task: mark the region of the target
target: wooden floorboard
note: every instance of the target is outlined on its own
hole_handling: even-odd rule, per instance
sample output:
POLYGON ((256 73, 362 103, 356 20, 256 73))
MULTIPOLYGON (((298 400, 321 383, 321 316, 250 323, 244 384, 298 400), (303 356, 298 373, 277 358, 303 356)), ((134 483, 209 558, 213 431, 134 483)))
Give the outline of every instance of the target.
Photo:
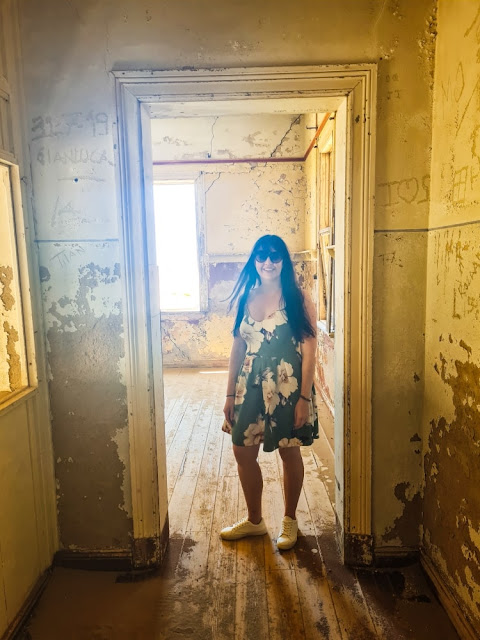
POLYGON ((342 566, 335 538, 333 422, 324 405, 320 412, 325 425, 313 447, 301 448, 306 476, 298 507, 299 537, 295 547, 283 553, 276 548, 276 540, 284 511, 281 459, 277 453, 259 453, 264 481, 263 511, 268 531, 265 536, 226 543, 219 538, 220 529, 245 516, 246 510, 231 445, 231 437, 221 431, 227 372, 169 369, 164 370, 168 492, 169 498, 170 542, 162 568, 138 583, 133 575, 55 569, 53 577, 25 631, 29 640, 55 640, 97 638, 116 640, 188 638, 194 640, 373 640, 458 640, 458 636, 428 586, 418 565, 400 570, 355 571, 342 566))

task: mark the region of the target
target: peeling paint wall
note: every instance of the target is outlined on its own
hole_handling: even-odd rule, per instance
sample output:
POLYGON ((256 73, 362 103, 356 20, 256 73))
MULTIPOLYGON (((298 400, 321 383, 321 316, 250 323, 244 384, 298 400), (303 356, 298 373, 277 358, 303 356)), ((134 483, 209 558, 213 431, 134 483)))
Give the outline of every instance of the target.
POLYGON ((51 406, 53 419, 59 522, 63 542, 67 540, 70 548, 105 548, 116 546, 128 547, 131 524, 131 496, 128 466, 128 442, 127 413, 123 372, 124 346, 122 336, 120 277, 118 243, 100 242, 92 245, 96 263, 85 261, 85 251, 81 243, 44 243, 42 253, 44 268, 43 295, 49 353, 51 406), (70 282, 66 282, 65 263, 57 258, 59 252, 68 256, 70 282), (103 527, 105 520, 109 522, 109 529, 103 527), (112 541, 112 530, 117 538, 112 541))
POLYGON ((373 484, 373 532, 376 551, 395 555, 399 549, 417 548, 421 538, 421 525, 418 500, 422 484, 422 463, 418 445, 412 438, 421 431, 424 378, 424 342, 427 242, 430 188, 431 116, 436 28, 436 2, 386 1, 379 8, 374 22, 379 56, 377 116, 377 148, 375 206, 375 229, 373 267, 373 378, 372 406, 373 484))
MULTIPOLYGON (((377 544, 392 544, 382 539, 404 513, 403 482, 415 493, 421 485, 421 465, 409 439, 420 430, 422 383, 413 382, 415 374, 423 381, 423 347, 425 278, 417 264, 424 265, 427 247, 426 235, 418 230, 426 228, 428 216, 433 60, 436 29, 434 0, 340 0, 336 2, 243 2, 241 12, 237 3, 226 1, 219 12, 217 3, 195 0, 157 3, 129 0, 120 3, 71 0, 68 4, 59 0, 21 0, 25 79, 35 196, 36 226, 42 266, 50 272, 50 260, 61 262, 50 281, 56 313, 62 312, 61 300, 75 301, 83 271, 90 263, 114 273, 118 232, 112 129, 116 115, 109 70, 113 69, 163 69, 371 62, 379 62, 376 178, 374 342, 373 347, 374 387, 389 389, 373 397, 373 527, 377 544), (409 331, 399 331, 399 319, 408 318, 409 331), (99 247, 111 243, 112 251, 102 257, 99 247), (398 276, 402 292, 400 297, 397 287, 398 276)), ((89 384, 86 360, 95 357, 95 340, 85 331, 84 350, 77 343, 73 357, 62 351, 59 340, 51 349, 50 360, 55 441, 62 444, 62 459, 80 460, 74 474, 88 487, 87 500, 65 482, 60 482, 61 510, 76 520, 62 522, 63 545, 92 542, 94 534, 103 542, 122 547, 129 524, 124 506, 128 501, 118 453, 111 456, 106 446, 122 420, 118 407, 109 402, 96 426, 99 447, 91 448, 91 465, 82 451, 84 445, 76 430, 72 432, 61 397, 65 380, 77 377, 79 391, 70 391, 68 411, 81 416, 86 403, 96 404, 104 390, 89 384), (105 471, 111 471, 102 503, 110 505, 103 516, 92 505, 105 481, 105 471), (93 526, 88 521, 93 512, 98 516, 93 526)), ((116 392, 124 400, 121 341, 111 340, 98 354, 97 367, 105 372, 102 379, 111 400, 116 392)), ((70 328, 94 322, 89 302, 71 304, 73 320, 57 327, 64 340, 70 328)), ((104 312, 104 324, 122 336, 114 305, 121 300, 112 295, 104 312)), ((416 517, 406 516, 414 541, 419 541, 416 517)), ((48 300, 44 310, 53 329, 52 302, 48 300)), ((413 541, 400 528, 398 539, 404 545, 413 541)))
MULTIPOLYGON (((232 340, 232 318, 227 315, 228 297, 256 239, 266 233, 275 233, 284 238, 292 252, 304 250, 306 198, 307 184, 303 162, 289 162, 285 163, 256 163, 155 166, 155 177, 174 179, 203 176, 207 265, 205 276, 208 293, 208 307, 206 311, 188 314, 165 313, 162 317, 163 357, 164 365, 183 366, 192 364, 209 365, 227 364, 232 340)), ((314 132, 308 130, 305 116, 282 114, 274 115, 255 115, 161 119, 152 121, 153 161, 177 161, 208 158, 215 159, 235 159, 281 157, 299 158, 305 154, 314 132)))
POLYGON ((464 613, 477 630, 480 626, 480 459, 480 264, 478 202, 480 198, 480 106, 479 98, 480 56, 480 11, 477 3, 461 0, 454 3, 442 0, 439 4, 439 37, 436 56, 432 164, 432 189, 427 292, 424 433, 423 449, 425 466, 423 541, 425 551, 460 603, 464 613))

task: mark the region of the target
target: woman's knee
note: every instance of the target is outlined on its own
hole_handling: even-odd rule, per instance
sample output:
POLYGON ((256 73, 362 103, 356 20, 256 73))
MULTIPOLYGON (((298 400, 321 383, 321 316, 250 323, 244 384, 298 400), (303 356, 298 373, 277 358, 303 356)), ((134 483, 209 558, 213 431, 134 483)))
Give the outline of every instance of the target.
POLYGON ((244 466, 248 465, 255 464, 257 460, 259 448, 259 445, 249 446, 243 446, 233 445, 233 452, 238 465, 244 466))
POLYGON ((302 461, 301 451, 299 445, 294 447, 283 447, 285 448, 280 447, 278 450, 283 462, 287 464, 291 462, 298 462, 298 460, 302 461))

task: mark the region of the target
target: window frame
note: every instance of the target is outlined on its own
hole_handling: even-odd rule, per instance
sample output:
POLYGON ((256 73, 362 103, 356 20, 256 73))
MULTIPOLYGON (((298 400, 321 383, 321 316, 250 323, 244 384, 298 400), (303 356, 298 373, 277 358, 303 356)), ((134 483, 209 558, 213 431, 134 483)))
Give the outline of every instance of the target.
POLYGON ((24 360, 21 364, 22 368, 21 374, 25 382, 22 386, 7 393, 0 401, 0 413, 14 406, 26 396, 38 392, 38 380, 34 334, 32 302, 30 296, 31 291, 26 240, 26 231, 24 217, 20 169, 15 157, 10 153, 0 149, 0 164, 8 169, 10 180, 11 210, 11 219, 12 231, 9 230, 11 247, 16 270, 14 274, 15 288, 18 293, 18 298, 15 302, 18 307, 17 314, 19 321, 18 331, 22 333, 19 338, 23 345, 24 360))
POLYGON ((164 310, 160 308, 160 312, 163 317, 179 319, 185 318, 189 320, 202 317, 208 312, 208 257, 206 251, 206 233, 205 188, 204 175, 202 171, 182 170, 175 167, 170 170, 166 167, 153 166, 153 185, 160 183, 171 184, 186 182, 194 183, 195 191, 196 233, 197 237, 198 255, 199 283, 199 298, 200 310, 164 310))
POLYGON ((320 137, 317 146, 317 240, 316 244, 317 258, 317 327, 333 338, 335 334, 335 186, 335 164, 334 119, 330 119, 320 137), (327 178, 327 183, 325 186, 325 165, 328 161, 327 178), (325 197, 328 201, 325 206, 324 201, 325 197), (324 236, 328 236, 326 242, 324 236))

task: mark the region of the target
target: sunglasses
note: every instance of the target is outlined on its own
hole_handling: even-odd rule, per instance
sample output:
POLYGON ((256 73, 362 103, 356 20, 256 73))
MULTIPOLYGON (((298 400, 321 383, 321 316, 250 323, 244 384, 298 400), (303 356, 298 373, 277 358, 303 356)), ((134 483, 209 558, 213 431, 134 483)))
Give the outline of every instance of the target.
POLYGON ((260 250, 255 254, 255 260, 260 263, 264 263, 269 258, 272 263, 278 263, 282 261, 282 255, 277 251, 274 250, 270 251, 260 250))

